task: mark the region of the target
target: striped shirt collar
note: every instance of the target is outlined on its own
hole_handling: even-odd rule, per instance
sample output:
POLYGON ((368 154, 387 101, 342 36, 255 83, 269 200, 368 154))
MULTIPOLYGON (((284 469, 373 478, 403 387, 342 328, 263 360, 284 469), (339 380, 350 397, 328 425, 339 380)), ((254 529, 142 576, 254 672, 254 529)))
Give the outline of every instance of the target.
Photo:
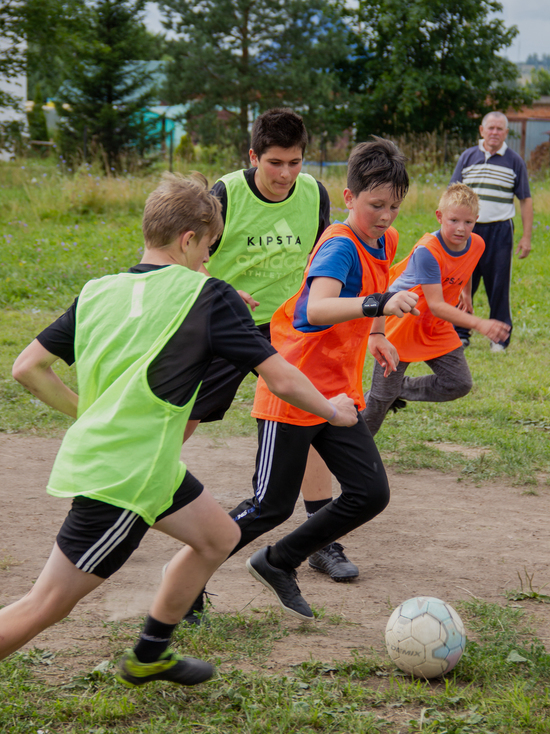
POLYGON ((498 155, 503 156, 507 149, 508 145, 504 142, 499 150, 494 153, 491 153, 485 149, 484 144, 484 140, 480 139, 478 144, 479 148, 485 155, 486 160, 493 155, 498 155))

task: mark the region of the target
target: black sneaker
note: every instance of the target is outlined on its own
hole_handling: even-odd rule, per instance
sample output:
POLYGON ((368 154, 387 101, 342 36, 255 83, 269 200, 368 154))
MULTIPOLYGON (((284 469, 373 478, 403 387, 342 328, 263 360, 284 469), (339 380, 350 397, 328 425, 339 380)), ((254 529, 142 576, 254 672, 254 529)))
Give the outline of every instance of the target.
POLYGON ((400 398, 396 398, 390 406, 389 405, 388 412, 391 410, 395 413, 399 410, 406 408, 407 403, 406 402, 406 401, 400 398))
POLYGON ((320 572, 328 574, 330 578, 338 582, 351 580, 359 575, 359 568, 349 560, 343 551, 343 546, 337 542, 333 542, 310 556, 308 560, 310 567, 320 572))
POLYGON ((207 592, 203 589, 181 621, 190 625, 197 626, 201 624, 205 610, 205 603, 207 592))
POLYGON ((148 682, 159 680, 163 680, 186 686, 192 686, 210 679, 215 671, 214 667, 205 661, 192 658, 185 658, 170 650, 166 650, 158 661, 150 663, 143 663, 139 661, 133 651, 128 651, 120 661, 116 678, 124 685, 130 688, 143 685, 148 682))
MULTIPOLYGON (((205 602, 209 595, 204 588, 190 607, 190 608, 182 619, 181 622, 191 625, 198 626, 201 624, 203 615, 205 612, 205 602)), ((170 562, 167 562, 162 569, 162 577, 163 579, 170 562)))
POLYGON ((283 609, 292 615, 303 620, 311 621, 314 615, 308 604, 300 594, 300 590, 296 582, 296 571, 288 572, 272 566, 267 560, 268 546, 254 553, 246 562, 247 570, 261 583, 274 593, 283 609))

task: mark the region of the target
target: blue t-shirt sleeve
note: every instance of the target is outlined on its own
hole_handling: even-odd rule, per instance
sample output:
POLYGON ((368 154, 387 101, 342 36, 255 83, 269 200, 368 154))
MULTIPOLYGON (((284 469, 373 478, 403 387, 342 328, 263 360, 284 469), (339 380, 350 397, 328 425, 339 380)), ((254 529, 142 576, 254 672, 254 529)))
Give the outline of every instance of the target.
POLYGON ((439 265, 436 259, 433 255, 426 247, 420 246, 415 251, 413 255, 416 277, 416 285, 431 284, 441 283, 441 273, 439 265))
POLYGON ((441 274, 439 265, 437 261, 430 251, 425 246, 419 246, 414 250, 404 271, 392 284, 390 290, 393 292, 404 290, 409 290, 418 285, 433 284, 441 283, 441 274))
POLYGON ((328 240, 320 247, 311 264, 308 274, 308 286, 315 277, 328 277, 333 278, 341 282, 344 287, 346 286, 350 273, 354 272, 357 268, 358 257, 355 245, 350 239, 346 238, 335 237, 328 240))

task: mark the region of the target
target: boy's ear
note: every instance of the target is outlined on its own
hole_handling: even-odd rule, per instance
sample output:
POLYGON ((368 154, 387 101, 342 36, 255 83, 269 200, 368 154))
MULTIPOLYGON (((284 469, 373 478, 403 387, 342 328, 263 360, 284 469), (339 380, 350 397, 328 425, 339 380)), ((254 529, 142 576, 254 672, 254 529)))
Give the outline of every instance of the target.
POLYGON ((346 188, 343 193, 344 200, 345 204, 348 209, 352 209, 353 205, 354 196, 350 189, 346 188))
POLYGON ((178 241, 180 249, 183 253, 186 253, 189 247, 191 241, 195 235, 195 231, 187 231, 180 234, 178 241))
POLYGON ((443 214, 440 210, 436 210, 436 212, 435 212, 437 220, 440 225, 442 224, 443 214))
POLYGON ((252 148, 249 151, 249 155, 250 161, 252 166, 257 168, 259 164, 259 157, 252 148))

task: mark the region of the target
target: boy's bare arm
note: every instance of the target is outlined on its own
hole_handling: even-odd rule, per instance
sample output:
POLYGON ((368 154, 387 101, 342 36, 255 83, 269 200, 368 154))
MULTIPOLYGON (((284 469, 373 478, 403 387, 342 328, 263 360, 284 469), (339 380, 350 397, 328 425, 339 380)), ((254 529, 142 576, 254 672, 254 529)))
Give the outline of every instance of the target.
POLYGON ((357 412, 353 400, 344 394, 340 394, 328 400, 320 393, 303 373, 284 359, 280 354, 274 354, 255 368, 265 381, 270 391, 279 398, 305 411, 315 414, 336 426, 351 426, 357 422, 357 412))
POLYGON ((13 377, 43 402, 57 410, 75 418, 77 417, 78 395, 65 385, 50 367, 58 358, 47 350, 36 339, 17 357, 12 370, 13 377))
POLYGON ((443 295, 442 284, 423 284, 422 288, 426 301, 431 312, 435 317, 448 321, 454 325, 476 330, 486 336, 493 341, 498 342, 505 341, 509 334, 510 330, 510 326, 502 322, 492 319, 482 319, 466 311, 455 307, 445 301, 443 295))
MULTIPOLYGON (((326 277, 315 277, 311 283, 307 311, 307 317, 310 324, 315 325, 331 325, 355 319, 364 317, 362 307, 365 297, 361 296, 354 298, 340 298, 342 283, 337 279, 326 277)), ((418 311, 414 307, 418 299, 417 295, 408 291, 400 291, 389 299, 384 308, 384 315, 395 315, 400 317, 409 312, 418 315, 418 311)))
POLYGON ((472 314, 474 313, 472 297, 472 279, 471 276, 469 280, 460 294, 459 298, 458 309, 466 312, 472 314))
POLYGON ((385 316, 374 318, 372 325, 368 343, 368 348, 372 355, 384 370, 384 377, 387 377, 392 371, 396 371, 399 363, 399 356, 396 348, 387 339, 385 335, 385 316))

